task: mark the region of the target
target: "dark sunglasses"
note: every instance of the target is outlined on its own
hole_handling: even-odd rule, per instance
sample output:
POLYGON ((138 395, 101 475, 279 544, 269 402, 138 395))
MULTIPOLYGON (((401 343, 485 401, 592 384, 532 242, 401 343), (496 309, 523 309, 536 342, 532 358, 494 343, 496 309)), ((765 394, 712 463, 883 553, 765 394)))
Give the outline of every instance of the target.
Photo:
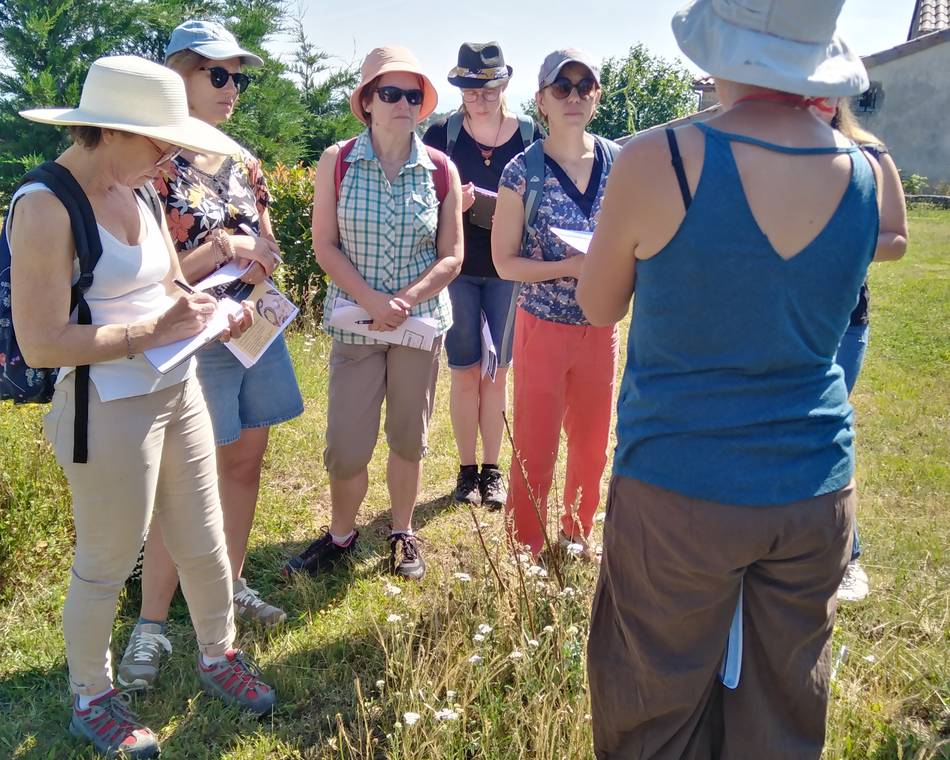
POLYGON ((404 96, 410 106, 419 106, 423 102, 424 94, 421 89, 404 89, 394 86, 381 86, 375 90, 382 102, 391 104, 398 103, 404 96))
POLYGON ((235 86, 239 93, 243 93, 247 88, 251 81, 251 77, 243 72, 232 73, 227 71, 224 67, 217 66, 211 67, 198 67, 202 70, 209 71, 212 86, 219 89, 225 87, 229 79, 233 79, 235 86))
POLYGON ((548 86, 556 99, 563 100, 567 98, 571 95, 572 91, 576 90, 580 99, 585 100, 589 99, 598 85, 593 78, 585 78, 576 83, 565 77, 559 77, 548 86))

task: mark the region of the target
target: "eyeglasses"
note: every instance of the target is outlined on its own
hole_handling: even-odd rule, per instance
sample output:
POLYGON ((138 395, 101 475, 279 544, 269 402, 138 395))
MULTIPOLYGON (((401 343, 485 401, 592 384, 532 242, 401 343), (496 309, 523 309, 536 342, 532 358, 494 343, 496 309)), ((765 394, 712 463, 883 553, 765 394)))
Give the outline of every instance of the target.
POLYGON ((463 89, 461 93, 463 101, 467 103, 475 103, 480 97, 483 101, 492 103, 498 101, 501 93, 501 88, 486 88, 476 89, 463 89))
POLYGON ((582 100, 586 100, 592 97, 594 91, 597 87, 596 81, 590 77, 582 79, 576 83, 565 77, 559 77, 548 86, 556 99, 563 100, 567 98, 576 90, 578 97, 582 100))
POLYGON ((251 81, 251 77, 243 72, 232 73, 223 67, 219 66, 211 67, 199 67, 199 70, 209 71, 212 86, 219 89, 225 87, 229 79, 232 79, 239 93, 243 93, 247 88, 251 81))
POLYGON ((179 146, 172 146, 168 149, 164 149, 149 137, 141 135, 159 151, 159 157, 154 164, 157 167, 172 161, 180 155, 183 149, 179 146))
POLYGON ((410 106, 419 106, 423 102, 424 94, 421 89, 404 89, 394 86, 381 86, 375 90, 382 102, 391 104, 398 103, 404 96, 410 106))

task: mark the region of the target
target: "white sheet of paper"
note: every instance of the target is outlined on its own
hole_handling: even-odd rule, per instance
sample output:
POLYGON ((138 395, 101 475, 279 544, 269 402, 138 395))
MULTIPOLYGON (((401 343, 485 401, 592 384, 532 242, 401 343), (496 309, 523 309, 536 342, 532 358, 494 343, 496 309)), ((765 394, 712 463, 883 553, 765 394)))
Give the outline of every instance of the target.
POLYGON ((485 313, 482 310, 481 315, 481 377, 488 376, 494 383, 496 375, 498 363, 497 354, 485 313))
POLYGON ((365 309, 345 299, 337 299, 329 319, 329 326, 368 337, 379 341, 430 351, 438 334, 438 328, 436 320, 426 317, 408 317, 396 330, 386 331, 373 331, 369 329, 372 319, 365 309))
POLYGON ((228 315, 236 316, 241 314, 242 308, 241 304, 229 298, 219 299, 215 312, 202 331, 194 336, 161 346, 146 350, 144 354, 146 358, 158 372, 164 374, 178 366, 206 345, 216 340, 221 333, 229 327, 228 315))
POLYGON ((551 227, 550 230, 570 247, 582 253, 587 253, 589 245, 593 236, 593 232, 569 230, 559 228, 551 227))
POLYGON ((212 288, 227 284, 240 278, 249 271, 254 262, 251 262, 242 268, 236 261, 231 261, 213 272, 205 278, 192 287, 198 291, 206 291, 212 288))

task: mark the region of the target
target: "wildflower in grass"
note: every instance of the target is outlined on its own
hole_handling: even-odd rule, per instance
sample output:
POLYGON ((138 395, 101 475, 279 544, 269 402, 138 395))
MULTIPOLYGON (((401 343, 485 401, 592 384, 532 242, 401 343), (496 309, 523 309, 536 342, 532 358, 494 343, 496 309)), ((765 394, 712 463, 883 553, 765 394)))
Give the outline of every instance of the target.
POLYGON ((532 565, 526 570, 526 574, 530 577, 547 578, 548 574, 546 570, 538 565, 532 565))
POLYGON ((400 587, 392 583, 387 582, 383 589, 385 595, 389 597, 394 597, 399 595, 403 591, 400 587))
POLYGON ((527 641, 527 645, 532 648, 537 648, 540 646, 540 642, 538 640, 534 639, 530 639, 527 641))
POLYGON ((403 720, 406 726, 411 726, 420 720, 420 714, 413 712, 405 712, 403 716, 403 720))
POLYGON ((402 621, 402 616, 398 614, 393 613, 387 616, 387 622, 394 624, 402 621))
POLYGON ((554 626, 550 625, 545 625, 542 630, 542 634, 551 634, 555 631, 554 626))
POLYGON ((573 587, 567 586, 559 592, 558 596, 565 598, 573 598, 577 593, 573 587))
POLYGON ((470 582, 471 578, 470 574, 463 572, 454 572, 454 578, 460 582, 465 583, 470 582))
POLYGON ((454 700, 457 696, 457 692, 453 690, 447 690, 446 695, 446 699, 454 700))
POLYGON ((442 708, 435 712, 434 716, 437 721, 456 721, 459 717, 459 712, 451 708, 442 708))
POLYGON ((576 625, 572 625, 566 630, 567 636, 574 636, 579 633, 579 629, 576 625))
POLYGON ((523 659, 524 655, 521 651, 517 650, 513 650, 509 655, 509 659, 516 661, 523 659))
POLYGON ((477 654, 474 654, 468 658, 468 662, 473 665, 477 665, 483 663, 483 657, 477 654))
POLYGON ((606 518, 606 513, 602 511, 603 512, 599 512, 595 515, 594 520, 597 523, 604 522, 606 518))
POLYGON ((485 635, 481 634, 475 634, 473 637, 473 642, 477 644, 481 643, 485 641, 485 635))
POLYGON ((573 542, 566 545, 565 549, 569 556, 574 557, 579 557, 583 553, 584 547, 579 543, 575 543, 573 542))
POLYGON ((477 631, 479 634, 486 635, 492 632, 493 628, 489 625, 483 623, 478 626, 477 631))
POLYGON ((375 686, 379 689, 381 690, 383 689, 385 685, 385 681, 381 679, 375 682, 375 686))

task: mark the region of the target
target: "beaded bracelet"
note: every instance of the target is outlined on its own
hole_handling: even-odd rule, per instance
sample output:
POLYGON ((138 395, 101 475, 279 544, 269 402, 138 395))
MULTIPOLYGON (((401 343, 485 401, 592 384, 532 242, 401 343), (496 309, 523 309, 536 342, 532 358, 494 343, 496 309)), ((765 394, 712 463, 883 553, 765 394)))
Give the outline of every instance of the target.
POLYGON ((125 338, 127 350, 127 359, 131 360, 134 359, 135 355, 133 351, 130 332, 130 324, 125 324, 125 338))

